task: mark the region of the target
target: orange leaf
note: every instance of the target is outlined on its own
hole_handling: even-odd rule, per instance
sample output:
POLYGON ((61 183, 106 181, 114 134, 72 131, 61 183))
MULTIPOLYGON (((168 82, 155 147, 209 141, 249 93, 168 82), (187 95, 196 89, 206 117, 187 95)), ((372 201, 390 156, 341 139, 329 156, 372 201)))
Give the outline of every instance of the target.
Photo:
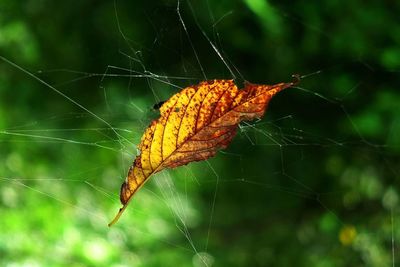
POLYGON ((138 147, 141 153, 136 158, 129 170, 126 180, 121 186, 120 199, 123 206, 109 226, 113 225, 119 218, 127 206, 132 197, 151 175, 166 168, 172 168, 184 165, 194 161, 199 161, 207 159, 215 155, 219 149, 226 148, 235 135, 239 122, 259 118, 263 115, 270 100, 275 94, 284 89, 292 86, 300 79, 296 75, 297 81, 289 83, 281 83, 274 85, 258 85, 245 82, 245 89, 239 90, 232 80, 213 80, 202 82, 197 85, 187 87, 167 100, 160 108, 160 118, 152 122, 145 132, 138 147))

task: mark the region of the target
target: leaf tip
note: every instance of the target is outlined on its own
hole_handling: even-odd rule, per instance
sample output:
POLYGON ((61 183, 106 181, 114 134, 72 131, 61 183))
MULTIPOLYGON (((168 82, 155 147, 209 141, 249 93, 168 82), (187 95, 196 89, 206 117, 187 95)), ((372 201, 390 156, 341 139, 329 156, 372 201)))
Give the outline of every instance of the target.
POLYGON ((299 74, 294 74, 292 75, 293 81, 291 82, 291 86, 295 86, 298 85, 303 77, 304 76, 302 76, 299 74))

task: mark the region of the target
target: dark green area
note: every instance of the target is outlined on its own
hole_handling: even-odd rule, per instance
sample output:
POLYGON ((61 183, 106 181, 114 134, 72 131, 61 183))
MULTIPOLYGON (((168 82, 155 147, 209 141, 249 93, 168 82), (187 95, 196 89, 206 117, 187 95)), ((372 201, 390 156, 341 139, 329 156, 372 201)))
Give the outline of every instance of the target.
POLYGON ((255 0, 233 1, 180 1, 180 11, 187 33, 177 13, 177 1, 115 1, 59 1, 37 0, 25 1, 3 0, 0 4, 0 54, 56 88, 63 96, 5 61, 0 61, 0 266, 366 266, 391 266, 400 262, 399 245, 400 105, 400 4, 395 1, 271 1, 255 0), (118 223, 110 229, 106 226, 120 207, 118 196, 120 186, 133 159, 143 131, 158 114, 151 107, 184 87, 206 79, 234 78, 239 84, 246 80, 257 83, 276 83, 290 80, 294 73, 305 75, 299 86, 282 92, 271 101, 267 114, 261 121, 242 124, 231 146, 210 160, 163 172, 153 177, 138 193, 118 223))

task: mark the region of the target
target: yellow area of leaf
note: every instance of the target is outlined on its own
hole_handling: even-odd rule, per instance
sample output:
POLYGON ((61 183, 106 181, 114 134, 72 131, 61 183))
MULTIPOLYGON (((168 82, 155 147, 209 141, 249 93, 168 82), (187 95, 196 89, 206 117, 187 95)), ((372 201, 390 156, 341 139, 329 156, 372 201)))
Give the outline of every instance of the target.
POLYGON ((275 94, 284 89, 292 86, 296 83, 281 83, 274 85, 262 85, 246 83, 244 88, 239 90, 232 80, 210 80, 186 88, 174 95, 160 107, 160 118, 152 122, 143 135, 139 145, 140 155, 137 156, 129 170, 127 177, 121 187, 120 196, 122 207, 109 226, 113 225, 119 218, 127 206, 132 197, 151 175, 166 168, 173 168, 187 164, 191 162, 205 160, 215 155, 219 149, 227 147, 236 133, 239 122, 259 118, 263 115, 270 100, 275 94))

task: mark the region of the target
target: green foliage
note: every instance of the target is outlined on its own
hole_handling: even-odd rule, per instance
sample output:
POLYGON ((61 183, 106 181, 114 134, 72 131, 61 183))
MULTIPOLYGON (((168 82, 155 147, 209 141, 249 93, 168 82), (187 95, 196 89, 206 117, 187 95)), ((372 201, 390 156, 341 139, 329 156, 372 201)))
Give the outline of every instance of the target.
POLYGON ((176 10, 177 1, 115 1, 82 1, 76 2, 39 0, 23 1, 3 0, 0 4, 0 55, 27 69, 113 126, 118 135, 101 120, 4 61, 0 62, 0 266, 389 266, 400 261, 397 245, 400 239, 399 222, 400 95, 398 90, 400 66, 400 27, 398 23, 399 3, 322 1, 180 1, 180 14, 187 30, 186 34, 176 10), (155 103, 168 98, 180 88, 208 78, 234 78, 202 32, 208 36, 235 74, 237 82, 274 83, 288 81, 293 73, 314 74, 304 78, 298 88, 285 91, 271 101, 266 117, 256 124, 243 124, 231 146, 212 160, 161 173, 143 187, 117 225, 108 229, 107 224, 120 206, 118 198, 119 187, 137 151, 135 146, 147 125, 158 115, 152 108, 155 103), (167 79, 152 74, 165 75, 167 79))

